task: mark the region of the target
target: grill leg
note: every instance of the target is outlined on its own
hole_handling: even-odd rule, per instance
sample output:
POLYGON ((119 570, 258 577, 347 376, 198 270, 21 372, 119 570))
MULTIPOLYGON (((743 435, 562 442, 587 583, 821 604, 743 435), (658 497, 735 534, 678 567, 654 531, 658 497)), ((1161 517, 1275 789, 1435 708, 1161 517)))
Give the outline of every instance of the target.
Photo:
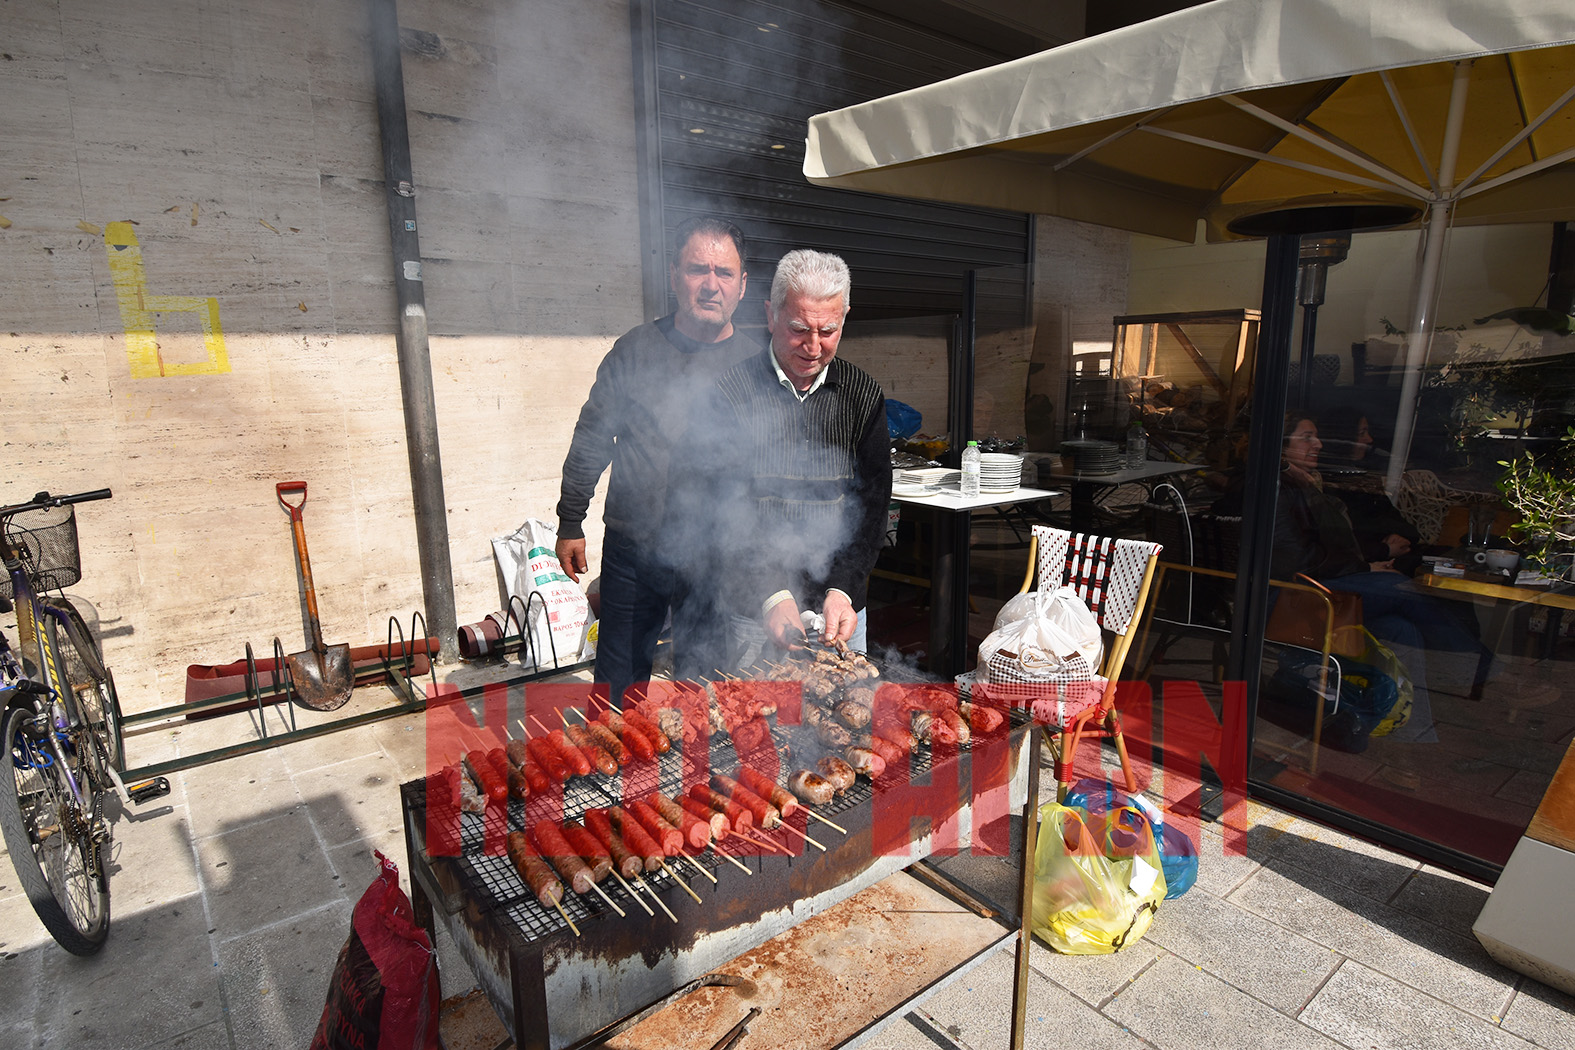
POLYGON ((1024 1047, 1030 959, 1031 925, 1038 816, 1039 785, 1041 761, 1038 735, 1030 729, 1026 737, 1028 745, 1028 775, 1020 892, 1020 926, 1016 954, 1012 1009, 1011 1050, 1020 1050, 1024 1047))

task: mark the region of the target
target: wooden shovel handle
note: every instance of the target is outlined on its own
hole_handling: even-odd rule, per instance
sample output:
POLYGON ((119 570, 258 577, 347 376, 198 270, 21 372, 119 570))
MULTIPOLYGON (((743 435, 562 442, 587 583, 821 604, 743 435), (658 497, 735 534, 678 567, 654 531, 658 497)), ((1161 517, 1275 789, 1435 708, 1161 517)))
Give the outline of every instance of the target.
POLYGON ((307 497, 307 483, 302 481, 277 482, 276 489, 276 494, 281 505, 289 512, 292 522, 301 522, 302 509, 307 497), (286 494, 300 493, 300 503, 293 504, 286 500, 286 494))

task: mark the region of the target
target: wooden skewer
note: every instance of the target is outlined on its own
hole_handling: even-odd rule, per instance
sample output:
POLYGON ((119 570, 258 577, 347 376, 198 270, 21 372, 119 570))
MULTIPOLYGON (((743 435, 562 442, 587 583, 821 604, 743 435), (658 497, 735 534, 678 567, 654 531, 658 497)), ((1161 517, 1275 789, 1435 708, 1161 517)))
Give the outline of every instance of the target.
POLYGON ((610 873, 623 887, 628 894, 650 915, 654 917, 654 912, 641 900, 627 881, 615 870, 610 873))
POLYGON ((678 921, 676 917, 660 898, 656 894, 649 884, 643 879, 637 877, 635 881, 637 886, 642 887, 652 899, 669 917, 676 924, 678 921))
POLYGON ((517 720, 517 723, 521 729, 524 738, 529 739, 529 730, 523 720, 517 720))
POLYGON ((742 870, 748 875, 752 876, 753 872, 749 868, 728 852, 721 850, 719 845, 713 843, 712 848, 717 855, 727 860, 742 870))
MULTIPOLYGON (((774 853, 786 853, 789 851, 761 835, 753 832, 745 832, 742 836, 764 847, 769 849, 774 853)), ((736 831, 735 834, 741 834, 736 831)))
POLYGON ((581 936, 580 932, 572 920, 567 914, 562 906, 561 902, 553 902, 555 906, 564 920, 577 937, 581 936))
POLYGON ((826 847, 802 831, 800 831, 784 821, 777 827, 788 831, 798 836, 808 843, 824 852, 826 851, 826 847))
POLYGON ((694 899, 697 904, 704 903, 701 899, 667 864, 665 860, 661 860, 662 869, 667 872, 680 887, 694 899))
POLYGON ((698 872, 715 884, 718 882, 715 876, 707 869, 696 862, 694 857, 686 853, 680 852, 680 856, 684 857, 698 872))
POLYGON ((593 890, 621 917, 627 917, 627 915, 600 887, 597 883, 593 882, 591 884, 593 890))
POLYGON ((530 718, 544 734, 550 734, 550 731, 547 726, 540 721, 535 715, 531 715, 530 718))
POLYGON ((820 815, 807 807, 800 807, 809 816, 829 826, 844 835, 848 834, 847 830, 839 825, 820 815))
MULTIPOLYGON (((562 710, 558 710, 558 715, 563 722, 565 727, 567 727, 571 724, 562 710)), ((582 719, 585 716, 581 715, 582 719)))

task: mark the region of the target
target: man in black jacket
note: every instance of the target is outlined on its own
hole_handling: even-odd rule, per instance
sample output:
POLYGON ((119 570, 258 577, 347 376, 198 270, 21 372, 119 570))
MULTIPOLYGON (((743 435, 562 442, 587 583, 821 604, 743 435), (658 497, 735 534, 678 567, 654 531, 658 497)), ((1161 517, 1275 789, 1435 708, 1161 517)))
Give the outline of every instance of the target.
POLYGON ((704 633, 714 626, 716 615, 696 604, 676 567, 668 503, 669 480, 689 469, 684 438, 718 373, 759 351, 757 343, 735 330, 731 320, 746 288, 744 236, 734 224, 711 216, 687 220, 676 230, 669 282, 679 305, 676 313, 636 328, 618 339, 600 366, 588 400, 582 409, 563 469, 556 554, 566 573, 577 582, 587 567, 584 521, 597 481, 612 464, 604 517, 600 612, 595 679, 608 684, 615 703, 629 684, 648 680, 658 637, 671 605, 676 669, 681 677, 692 677, 716 665, 704 633))

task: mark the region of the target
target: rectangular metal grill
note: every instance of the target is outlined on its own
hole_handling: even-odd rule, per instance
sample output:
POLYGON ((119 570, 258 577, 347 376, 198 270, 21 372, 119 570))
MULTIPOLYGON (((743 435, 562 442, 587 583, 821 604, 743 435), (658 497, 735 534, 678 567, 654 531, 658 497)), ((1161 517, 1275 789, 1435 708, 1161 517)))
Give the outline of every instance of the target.
MULTIPOLYGON (((655 762, 632 762, 613 777, 595 773, 570 779, 563 787, 561 814, 555 798, 538 797, 459 816, 459 857, 430 857, 424 849, 428 796, 425 780, 401 787, 418 915, 430 919, 429 898, 522 1048, 568 1047, 682 985, 691 969, 696 975, 928 853, 928 836, 906 857, 875 857, 871 848, 874 787, 866 777, 817 811, 848 829, 847 837, 800 815, 790 821, 828 847, 824 855, 781 829, 762 835, 790 850, 788 857, 730 838, 726 845, 756 876, 746 877, 710 848, 693 858, 719 881, 702 880, 685 861, 667 861, 703 898, 696 906, 665 870, 643 876, 651 889, 681 920, 677 927, 659 910, 650 918, 609 877, 600 887, 629 914, 619 918, 599 896, 566 892, 561 906, 582 934, 576 938, 556 909, 541 906, 503 851, 504 833, 525 828, 525 821, 579 819, 587 808, 616 805, 658 790, 676 800, 701 774, 696 762, 677 744, 655 762), (572 1005, 558 993, 575 987, 572 1005)), ((814 763, 800 758, 822 752, 809 727, 776 725, 771 733, 783 771, 814 763)), ((991 737, 1012 748, 1013 797, 1023 764, 1018 760, 1028 738, 1026 713, 1011 711, 1008 725, 991 737)), ((739 763, 731 741, 725 734, 711 738, 703 770, 731 773, 739 763)), ((911 754, 911 780, 927 779, 936 758, 929 745, 919 745, 911 754)), ((931 682, 905 667, 881 668, 882 681, 931 682)), ((956 762, 967 773, 974 744, 948 747, 942 762, 956 762)), ((937 812, 934 826, 960 815, 937 812)))

